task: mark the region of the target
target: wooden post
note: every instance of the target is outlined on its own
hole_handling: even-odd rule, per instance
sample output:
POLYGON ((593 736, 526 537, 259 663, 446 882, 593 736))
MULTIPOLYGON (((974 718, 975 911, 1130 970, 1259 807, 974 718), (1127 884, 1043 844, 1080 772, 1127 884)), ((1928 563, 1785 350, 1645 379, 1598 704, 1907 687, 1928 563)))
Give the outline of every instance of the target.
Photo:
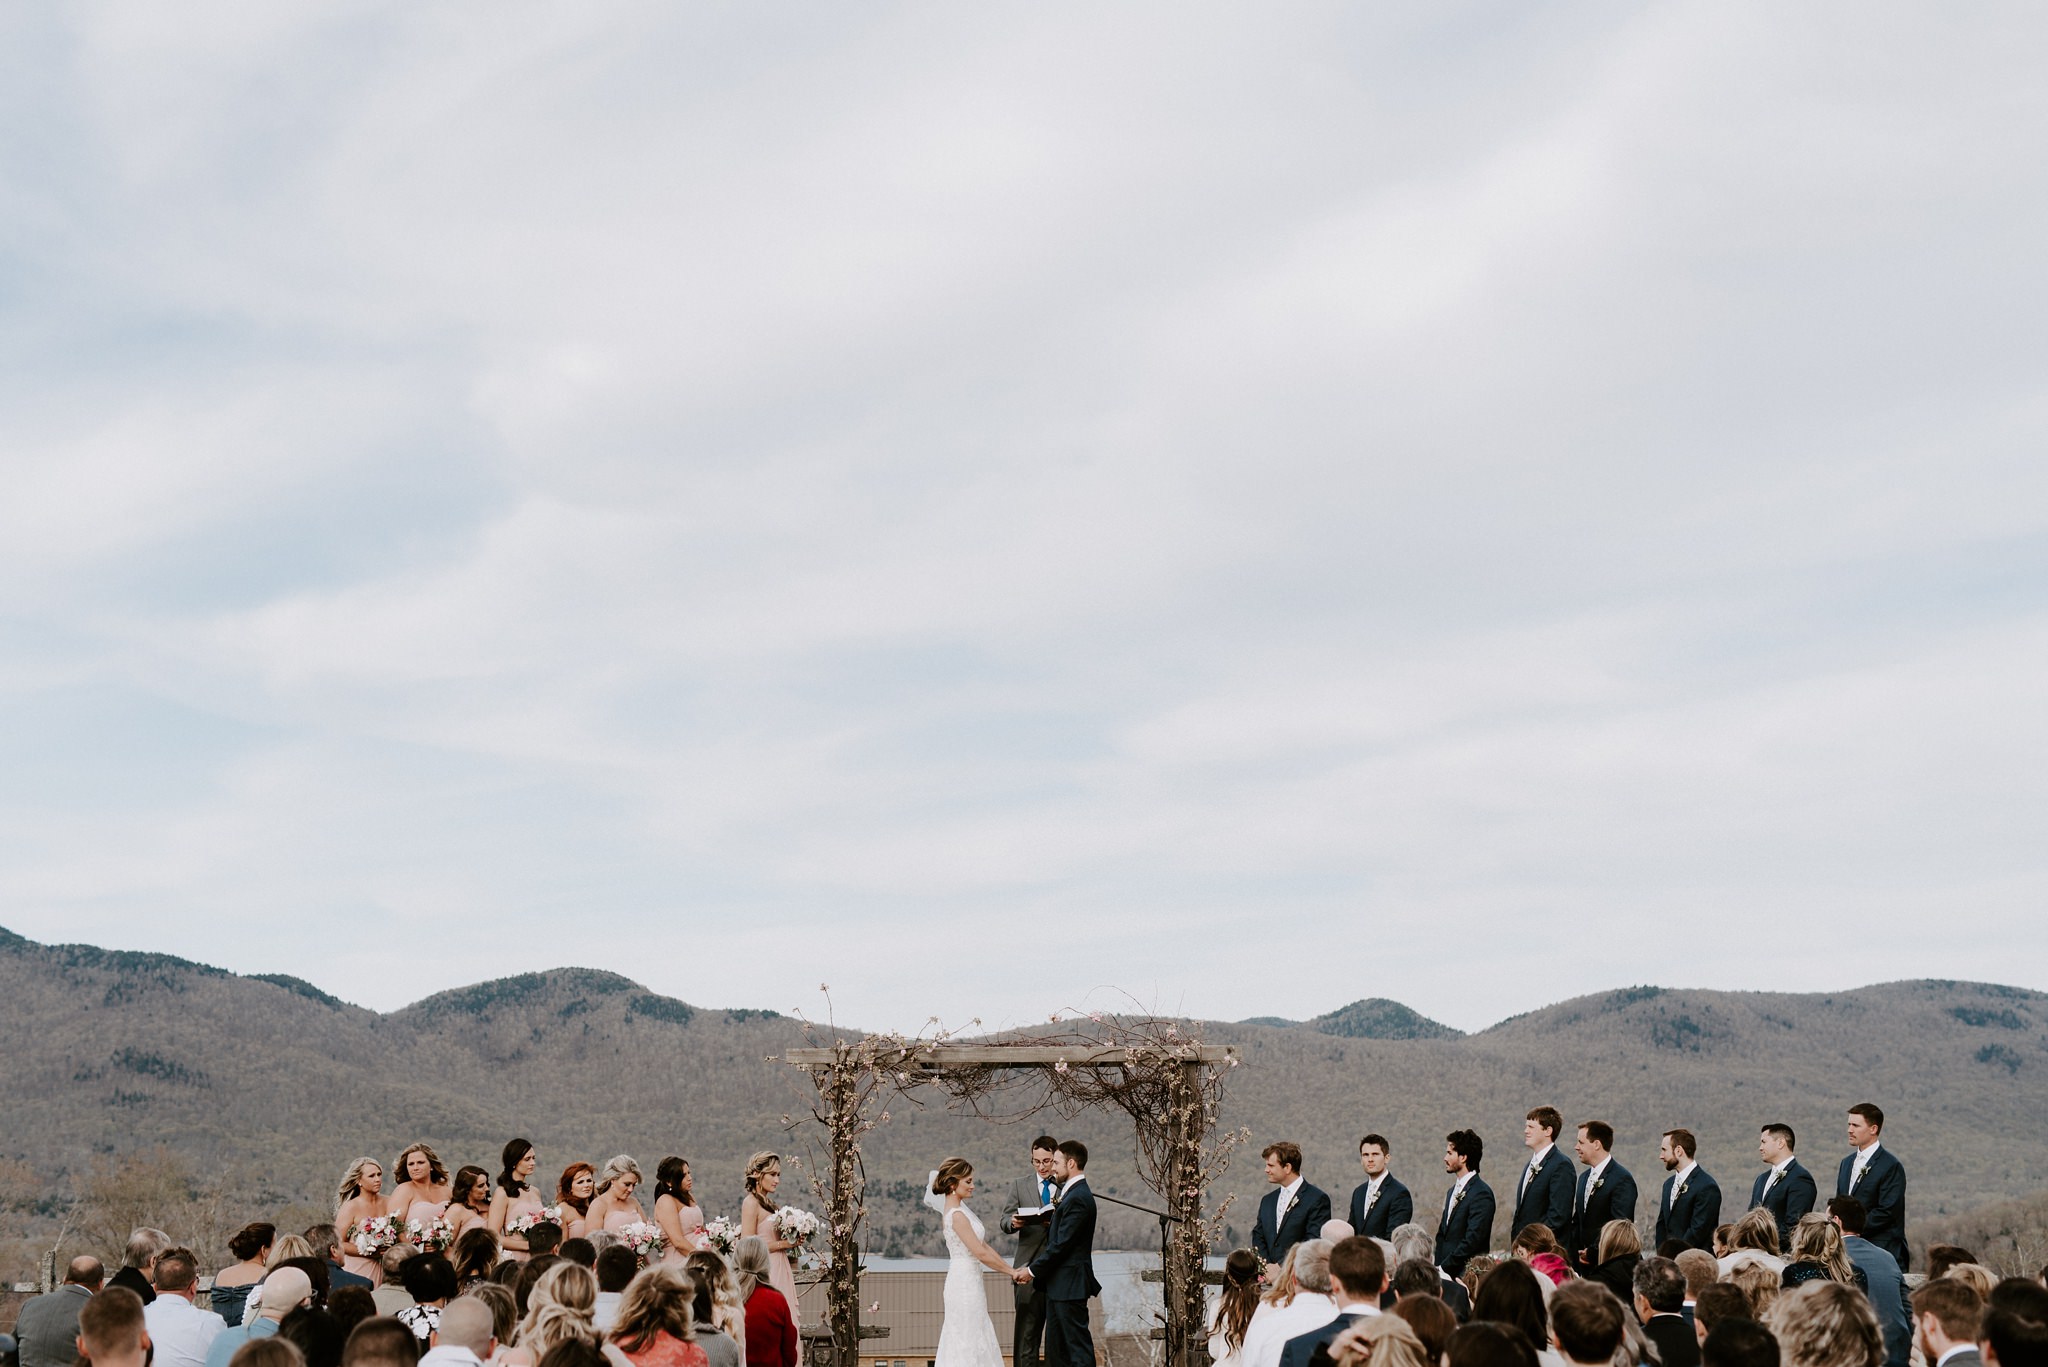
POLYGON ((1171 1230, 1163 1276, 1166 1319, 1165 1367, 1206 1367, 1208 1356, 1204 1319, 1206 1306, 1200 1163, 1201 1146, 1206 1132, 1203 1080, 1207 1064, 1191 1060, 1176 1070, 1168 1119, 1170 1156, 1164 1183, 1167 1209, 1179 1218, 1171 1230))
POLYGON ((831 1186, 828 1205, 829 1241, 831 1265, 827 1273, 827 1316, 832 1332, 837 1367, 859 1367, 861 1327, 859 1242, 856 1221, 861 1204, 860 1164, 856 1150, 860 1121, 849 1046, 841 1044, 835 1051, 835 1064, 825 1085, 825 1103, 831 1138, 831 1186))

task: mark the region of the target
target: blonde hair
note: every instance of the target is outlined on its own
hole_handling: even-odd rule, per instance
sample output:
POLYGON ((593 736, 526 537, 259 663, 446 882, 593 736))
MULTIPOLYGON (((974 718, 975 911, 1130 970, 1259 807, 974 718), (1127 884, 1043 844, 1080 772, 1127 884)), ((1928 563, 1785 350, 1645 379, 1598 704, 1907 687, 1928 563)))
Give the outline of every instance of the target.
POLYGON ((274 1239, 270 1257, 266 1264, 266 1272, 277 1267, 288 1259, 309 1258, 315 1256, 311 1244, 302 1236, 295 1234, 281 1234, 274 1239))
POLYGON ((1761 1322, 1781 1292, 1781 1273, 1767 1263, 1754 1259, 1747 1259, 1734 1265, 1725 1279, 1743 1291, 1748 1300, 1752 1318, 1761 1322))
POLYGON ((1886 1348, 1876 1319, 1866 1296, 1851 1285, 1832 1281, 1810 1281, 1778 1298, 1764 1323, 1778 1340, 1783 1361, 1796 1367, 1879 1367, 1886 1359, 1886 1348))
POLYGON ((599 1174, 597 1190, 600 1194, 606 1192, 618 1178, 629 1173, 639 1182, 644 1182, 644 1176, 637 1162, 629 1155, 620 1154, 606 1161, 599 1174))
POLYGON ((1816 1212, 1802 1217, 1795 1225, 1792 1236, 1792 1255, 1795 1261, 1807 1261, 1819 1264, 1833 1281, 1844 1284, 1852 1283, 1855 1275, 1853 1265, 1847 1255, 1840 1230, 1827 1215, 1816 1212))
POLYGON ((376 1168, 382 1176, 382 1166, 372 1157, 364 1156, 353 1160, 345 1169, 339 1185, 337 1197, 337 1211, 362 1194, 362 1176, 366 1168, 376 1168))
POLYGON ((777 1203, 767 1194, 758 1189, 759 1180, 771 1167, 779 1169, 781 1164, 780 1156, 774 1152, 760 1151, 750 1157, 744 1170, 746 1192, 754 1197, 764 1210, 772 1211, 777 1209, 777 1203))
POLYGON ((686 1342, 695 1338, 692 1311, 695 1287, 685 1272, 672 1264, 658 1264, 639 1272, 623 1293, 608 1340, 631 1354, 647 1348, 658 1334, 664 1332, 686 1342))
POLYGON ((931 1181, 930 1191, 932 1195, 943 1196, 951 1194, 961 1181, 972 1175, 973 1169, 969 1161, 959 1157, 949 1157, 942 1161, 931 1181))
POLYGON ((1988 1302, 1992 1291, 1998 1283, 1998 1278, 1987 1267, 1974 1262, 1953 1264, 1942 1275, 1942 1279, 1958 1281, 1975 1289, 1980 1298, 1988 1302))
POLYGON ((1732 1250, 1755 1249, 1777 1257, 1781 1250, 1776 1220, 1768 1208, 1759 1206, 1743 1215, 1732 1227, 1729 1241, 1732 1250))
POLYGON ((737 1292, 742 1305, 748 1301, 757 1287, 768 1282, 770 1263, 767 1241, 759 1236, 746 1236, 737 1241, 734 1252, 737 1292))
POLYGON ((1632 1221, 1616 1219, 1608 1222, 1602 1227, 1597 1252, 1597 1260, 1602 1263, 1614 1258, 1632 1253, 1640 1254, 1642 1250, 1641 1238, 1632 1221))
POLYGON ((529 1298, 527 1315, 517 1329, 517 1343, 527 1350, 536 1363, 553 1346, 571 1338, 594 1342, 598 1336, 592 1318, 597 1290, 593 1274, 579 1264, 567 1261, 548 1266, 534 1285, 529 1298))
POLYGON ((739 1342, 744 1340, 744 1305, 738 1294, 737 1283, 727 1262, 715 1249, 705 1248, 689 1256, 684 1266, 695 1282, 710 1286, 712 1301, 712 1323, 715 1328, 728 1332, 739 1342))

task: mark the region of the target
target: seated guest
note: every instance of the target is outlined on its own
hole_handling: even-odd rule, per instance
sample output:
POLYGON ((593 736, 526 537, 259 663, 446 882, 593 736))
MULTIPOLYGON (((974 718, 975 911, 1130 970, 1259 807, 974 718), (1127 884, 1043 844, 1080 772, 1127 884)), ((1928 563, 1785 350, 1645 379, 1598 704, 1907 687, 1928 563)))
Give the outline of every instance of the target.
POLYGON ((1490 1274, 1501 1261, 1488 1253, 1469 1258, 1464 1272, 1460 1279, 1468 1294, 1476 1300, 1479 1291, 1490 1274))
POLYGON ((450 1259, 456 1274, 459 1293, 465 1293, 474 1286, 490 1279, 500 1260, 500 1248, 498 1237, 486 1227, 479 1224, 471 1227, 456 1239, 450 1252, 450 1259))
POLYGON ((348 1286, 371 1288, 375 1285, 372 1279, 348 1270, 344 1264, 336 1227, 331 1224, 316 1224, 306 1229, 302 1236, 309 1246, 313 1256, 326 1262, 329 1291, 348 1286))
POLYGON ((1459 1328, 1453 1336, 1446 1358, 1449 1367, 1537 1367, 1538 1361, 1535 1348, 1520 1330, 1511 1326, 1476 1320, 1459 1328))
MULTIPOLYGON (((1396 1269, 1413 1261, 1419 1261, 1429 1267, 1439 1283, 1436 1293, 1453 1311, 1461 1324, 1469 1318, 1470 1299, 1462 1284, 1435 1266, 1433 1258, 1434 1242, 1428 1230, 1419 1224, 1409 1223, 1396 1227, 1391 1238, 1395 1252, 1396 1269)), ((1392 1303, 1383 1299, 1383 1309, 1392 1303)))
POLYGON ((384 1251, 379 1258, 381 1280, 373 1290, 373 1299, 380 1315, 395 1316, 414 1304, 412 1297, 405 1291, 399 1271, 408 1260, 419 1255, 419 1250, 408 1244, 400 1243, 384 1251))
POLYGON ((1288 1140, 1270 1144, 1262 1151, 1267 1181, 1275 1187, 1261 1199, 1255 1221, 1252 1247, 1268 1264, 1280 1261, 1294 1244, 1313 1236, 1332 1215, 1329 1195, 1306 1181, 1301 1174, 1302 1154, 1298 1145, 1288 1140))
POLYGON ((163 1250, 156 1259, 154 1276, 157 1298, 146 1307, 145 1320, 152 1344, 152 1362, 163 1367, 204 1367, 213 1339, 228 1328, 221 1316, 197 1306, 197 1258, 192 1251, 180 1246, 163 1250))
POLYGON ((64 1282, 52 1291, 24 1303, 19 1311, 16 1332, 19 1367, 71 1367, 78 1357, 77 1344, 81 1311, 100 1291, 105 1273, 99 1259, 82 1255, 69 1262, 64 1282))
POLYGON ((155 1298, 153 1274, 156 1259, 163 1250, 171 1246, 170 1236, 159 1229, 144 1227, 132 1231, 125 1248, 122 1266, 108 1282, 109 1286, 121 1287, 135 1293, 147 1307, 155 1298))
POLYGON ((1978 1330, 1978 1349, 1985 1367, 2038 1367, 2048 1360, 2048 1294, 2039 1283, 2021 1277, 2004 1278, 1993 1291, 1978 1330))
POLYGON ((1926 1274, 1928 1280, 1940 1279, 1951 1267, 1961 1264, 1972 1264, 1978 1261, 1974 1254, 1965 1248, 1953 1244, 1935 1243, 1928 1246, 1926 1274))
POLYGON ((1387 1313, 1404 1320, 1409 1324, 1423 1345, 1427 1367, 1440 1367, 1458 1325, 1454 1311, 1440 1298, 1432 1294, 1407 1297, 1387 1313))
POLYGON ((1642 1261, 1636 1270, 1633 1293, 1635 1311, 1646 1335, 1656 1347, 1661 1367, 1698 1367, 1699 1342, 1682 1313, 1686 1282, 1683 1274, 1673 1260, 1657 1257, 1642 1261))
POLYGON ((1260 1265, 1257 1256, 1250 1249, 1240 1248, 1232 1251, 1225 1259, 1221 1288, 1207 1324, 1207 1344, 1211 1360, 1215 1367, 1240 1367, 1243 1344, 1252 1319, 1260 1307, 1260 1265))
MULTIPOLYGON (((1973 1289, 1959 1281, 1936 1278, 1927 1281, 1913 1294, 1911 1306, 1919 1346, 1925 1367, 1976 1367, 1980 1359, 1976 1340, 1983 1313, 1983 1300, 1973 1289)), ((1928 1266, 1935 1265, 1931 1255, 1928 1266)))
POLYGON ((1679 1268, 1686 1281, 1685 1301, 1681 1311, 1690 1323, 1694 1318, 1694 1305, 1701 1290, 1715 1282, 1719 1275, 1719 1266, 1713 1255, 1703 1250, 1689 1249, 1682 1252, 1673 1260, 1679 1268))
POLYGON ((334 1316, 344 1342, 355 1326, 364 1320, 377 1317, 373 1288, 351 1286, 339 1288, 330 1293, 327 1309, 334 1316))
POLYGON ((1716 1282, 1701 1289, 1695 1301, 1693 1319, 1694 1334, 1702 1343, 1715 1326, 1726 1319, 1752 1319, 1748 1298, 1742 1290, 1731 1282, 1716 1282))
POLYGON ((438 1253, 422 1253, 408 1260, 400 1266, 400 1278, 413 1304, 394 1317, 408 1326, 422 1342, 430 1341, 444 1309, 458 1295, 454 1271, 446 1256, 438 1253))
MULTIPOLYGON (((520 1321, 514 1293, 511 1289, 495 1282, 484 1282, 474 1287, 463 1295, 481 1301, 491 1309, 493 1318, 493 1335, 502 1346, 510 1343, 516 1338, 520 1321)), ((504 1350, 501 1346, 500 1357, 504 1350)))
POLYGON ((1563 1367, 1561 1358, 1553 1347, 1541 1279, 1527 1264, 1510 1258, 1496 1267, 1484 1280, 1474 1297, 1473 1314, 1475 1320, 1511 1325, 1521 1330, 1536 1349, 1538 1359, 1548 1367, 1563 1367))
POLYGON ((147 1367, 149 1352, 143 1301, 127 1288, 109 1287, 103 1291, 91 1296, 79 1310, 75 1340, 76 1362, 82 1367, 147 1367))
POLYGON ((1592 1279, 1607 1287, 1624 1305, 1633 1304, 1635 1273, 1642 1260, 1640 1236, 1631 1220, 1616 1219, 1609 1222, 1602 1230, 1597 1244, 1594 1263, 1589 1274, 1592 1279))
POLYGON ((1882 1367, 1886 1352, 1880 1329, 1866 1297, 1853 1287, 1830 1279, 1809 1281, 1786 1291, 1773 1306, 1765 1323, 1778 1342, 1782 1367, 1882 1367))
POLYGON ((309 1276, 300 1268, 279 1266, 271 1270, 259 1288, 253 1292, 242 1324, 224 1328, 213 1340, 208 1352, 207 1367, 228 1367, 236 1352, 251 1342, 275 1336, 280 1323, 291 1311, 312 1303, 313 1287, 309 1276))
POLYGON ((1782 1367, 1778 1343, 1769 1330, 1751 1319, 1723 1319, 1708 1335, 1701 1348, 1702 1367, 1782 1367))
MULTIPOLYGON (((276 1339, 291 1344, 298 1349, 306 1367, 340 1367, 347 1335, 336 1318, 330 1311, 316 1307, 305 1307, 289 1313, 280 1324, 276 1339)), ((369 1287, 351 1288, 367 1296, 369 1287)))
POLYGON ((566 1238, 557 1251, 565 1259, 574 1262, 588 1270, 594 1271, 597 1251, 589 1239, 582 1237, 566 1238))
POLYGON ((1330 1293, 1336 1312, 1327 1323, 1292 1337, 1283 1344, 1279 1367, 1307 1367, 1338 1335, 1362 1319, 1379 1314, 1378 1302, 1387 1285, 1384 1255, 1373 1240, 1354 1237, 1331 1246, 1328 1267, 1330 1293))
POLYGON ((1862 1272, 1853 1265, 1844 1248, 1839 1228, 1823 1213, 1815 1212, 1803 1217, 1794 1230, 1792 1257, 1781 1276, 1781 1285, 1788 1290, 1814 1280, 1831 1280, 1863 1290, 1865 1286, 1862 1272))
POLYGON ((243 1318, 250 1288, 263 1278, 275 1238, 275 1226, 268 1222, 253 1222, 229 1238, 229 1250, 236 1261, 215 1274, 209 1296, 209 1307, 230 1326, 239 1324, 243 1318))
POLYGON ((1320 1367, 1437 1367, 1437 1363, 1426 1360, 1424 1346, 1412 1326, 1400 1316, 1374 1313, 1353 1321, 1327 1346, 1318 1350, 1315 1360, 1320 1367))
MULTIPOLYGON (((751 1367, 795 1367, 798 1359, 798 1339, 793 1308, 769 1281, 770 1269, 768 1243, 758 1236, 745 1236, 735 1246, 735 1270, 744 1316, 744 1361, 751 1367)), ((620 1307, 619 1322, 610 1339, 615 1343, 628 1318, 640 1280, 637 1276, 620 1307)), ((660 1269, 650 1269, 643 1278, 660 1269)))
POLYGON ((1624 1310, 1620 1302, 1603 1286, 1592 1282, 1579 1282, 1559 1288, 1549 1304, 1550 1341, 1557 1353, 1572 1367, 1606 1367, 1613 1363, 1624 1342, 1624 1310))
MULTIPOLYGON (((694 1289, 685 1271, 671 1264, 658 1264, 637 1275, 626 1292, 608 1340, 635 1367, 708 1367, 708 1356, 694 1337, 694 1289)), ((756 1304, 761 1305, 764 1321, 756 1367, 794 1367, 795 1333, 782 1293, 767 1284, 768 1267, 766 1242, 757 1236, 748 1236, 735 1251, 742 1263, 742 1280, 758 1276, 749 1305, 750 1340, 756 1304), (744 1244, 760 1244, 759 1268, 751 1267, 744 1244), (783 1309, 783 1319, 774 1322, 775 1308, 783 1309)), ((749 1343, 748 1362, 755 1362, 756 1345, 749 1343)))
POLYGON ((615 1320, 618 1306, 625 1291, 638 1271, 638 1260, 632 1250, 622 1245, 615 1245, 607 1248, 597 1256, 595 1269, 597 1290, 592 1315, 594 1327, 601 1332, 609 1331, 615 1320))
POLYGON ((1769 1210, 1759 1207, 1744 1214, 1731 1228, 1728 1251, 1719 1258, 1717 1265, 1721 1275, 1725 1275, 1741 1262, 1762 1262, 1774 1272, 1782 1272, 1785 1260, 1775 1218, 1769 1210))
POLYGON ((538 1361, 557 1343, 572 1337, 594 1342, 598 1336, 590 1315, 596 1298, 596 1279, 579 1265, 561 1259, 548 1268, 534 1286, 513 1347, 502 1350, 496 1361, 500 1367, 537 1367, 538 1361))
POLYGON ((695 1342, 705 1351, 708 1367, 742 1367, 739 1341, 715 1325, 716 1306, 712 1283, 690 1275, 693 1288, 692 1319, 695 1342))
POLYGON ((1827 1216, 1842 1234, 1843 1250, 1860 1278, 1886 1340, 1889 1367, 1908 1367, 1913 1339, 1910 1298, 1901 1269, 1888 1252, 1863 1237, 1865 1213, 1861 1202, 1853 1197, 1834 1197, 1827 1204, 1827 1216))
POLYGON ((1750 1317, 1761 1324, 1780 1293, 1782 1285, 1782 1271, 1772 1271, 1767 1265, 1757 1262, 1741 1262, 1728 1275, 1728 1281, 1743 1292, 1750 1305, 1750 1317))
POLYGON ((1952 1264, 1942 1275, 1942 1280, 1955 1280, 1967 1285, 1978 1294, 1981 1300, 1988 1301, 1992 1292, 1999 1283, 1999 1279, 1989 1268, 1977 1263, 1952 1264))
POLYGON ((479 1367, 492 1359, 497 1346, 492 1311, 481 1300, 466 1297, 454 1299, 440 1311, 430 1337, 432 1346, 420 1358, 421 1367, 479 1367))
POLYGON ((419 1353, 418 1341, 409 1328, 388 1317, 373 1317, 357 1325, 350 1333, 343 1350, 342 1367, 415 1367, 419 1353))
MULTIPOLYGON (((1290 1339, 1326 1324, 1338 1314, 1331 1288, 1329 1262, 1333 1247, 1319 1240, 1305 1240, 1292 1247, 1282 1276, 1276 1277, 1260 1311, 1256 1314, 1247 1333, 1242 1352, 1243 1367, 1280 1367, 1281 1356, 1290 1339)), ((751 1347, 748 1356, 749 1367, 754 1367, 751 1347)))
POLYGON ((1325 1222, 1316 1233, 1317 1237, 1333 1245, 1347 1238, 1356 1236, 1357 1230, 1347 1221, 1334 1218, 1325 1222))

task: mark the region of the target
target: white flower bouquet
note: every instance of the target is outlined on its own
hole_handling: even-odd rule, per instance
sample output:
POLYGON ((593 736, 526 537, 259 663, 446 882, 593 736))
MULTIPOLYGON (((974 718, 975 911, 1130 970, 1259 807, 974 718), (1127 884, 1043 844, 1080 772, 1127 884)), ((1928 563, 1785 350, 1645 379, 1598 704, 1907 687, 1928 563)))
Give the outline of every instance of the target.
POLYGON ((424 1252, 444 1252, 452 1245, 454 1236, 449 1222, 443 1217, 424 1224, 414 1221, 407 1221, 407 1241, 424 1252))
POLYGON ((414 1228, 409 1221, 395 1215, 385 1215, 364 1219, 353 1226, 349 1234, 349 1241, 359 1255, 366 1258, 376 1258, 386 1250, 408 1239, 414 1228))
POLYGON ((823 1229, 823 1221, 814 1213, 792 1206, 784 1206, 772 1213, 777 1238, 801 1248, 823 1229))
POLYGON ((660 1258, 666 1251, 668 1244, 667 1238, 658 1225, 650 1222, 642 1221, 625 1226, 617 1232, 620 1242, 634 1252, 643 1267, 660 1258))
POLYGON ((559 1205, 543 1206, 540 1210, 525 1213, 508 1220, 505 1229, 506 1234, 524 1237, 537 1227, 544 1225, 553 1225, 559 1228, 563 1226, 562 1209, 559 1205))
POLYGON ((741 1235, 739 1224, 729 1218, 721 1216, 710 1221, 703 1227, 703 1237, 708 1244, 730 1263, 741 1235))

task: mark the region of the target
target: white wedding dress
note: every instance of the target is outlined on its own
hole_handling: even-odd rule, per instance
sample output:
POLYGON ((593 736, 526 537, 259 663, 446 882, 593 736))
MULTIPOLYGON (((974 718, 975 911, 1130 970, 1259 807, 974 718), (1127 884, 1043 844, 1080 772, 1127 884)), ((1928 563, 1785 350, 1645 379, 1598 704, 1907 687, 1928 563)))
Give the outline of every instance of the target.
POLYGON ((973 1256, 956 1226, 959 1216, 971 1223, 975 1236, 985 1241, 984 1225, 965 1205, 941 1214, 949 1261, 943 1297, 944 1315, 936 1353, 936 1367, 1003 1367, 1003 1354, 989 1314, 984 1282, 985 1266, 973 1256))

